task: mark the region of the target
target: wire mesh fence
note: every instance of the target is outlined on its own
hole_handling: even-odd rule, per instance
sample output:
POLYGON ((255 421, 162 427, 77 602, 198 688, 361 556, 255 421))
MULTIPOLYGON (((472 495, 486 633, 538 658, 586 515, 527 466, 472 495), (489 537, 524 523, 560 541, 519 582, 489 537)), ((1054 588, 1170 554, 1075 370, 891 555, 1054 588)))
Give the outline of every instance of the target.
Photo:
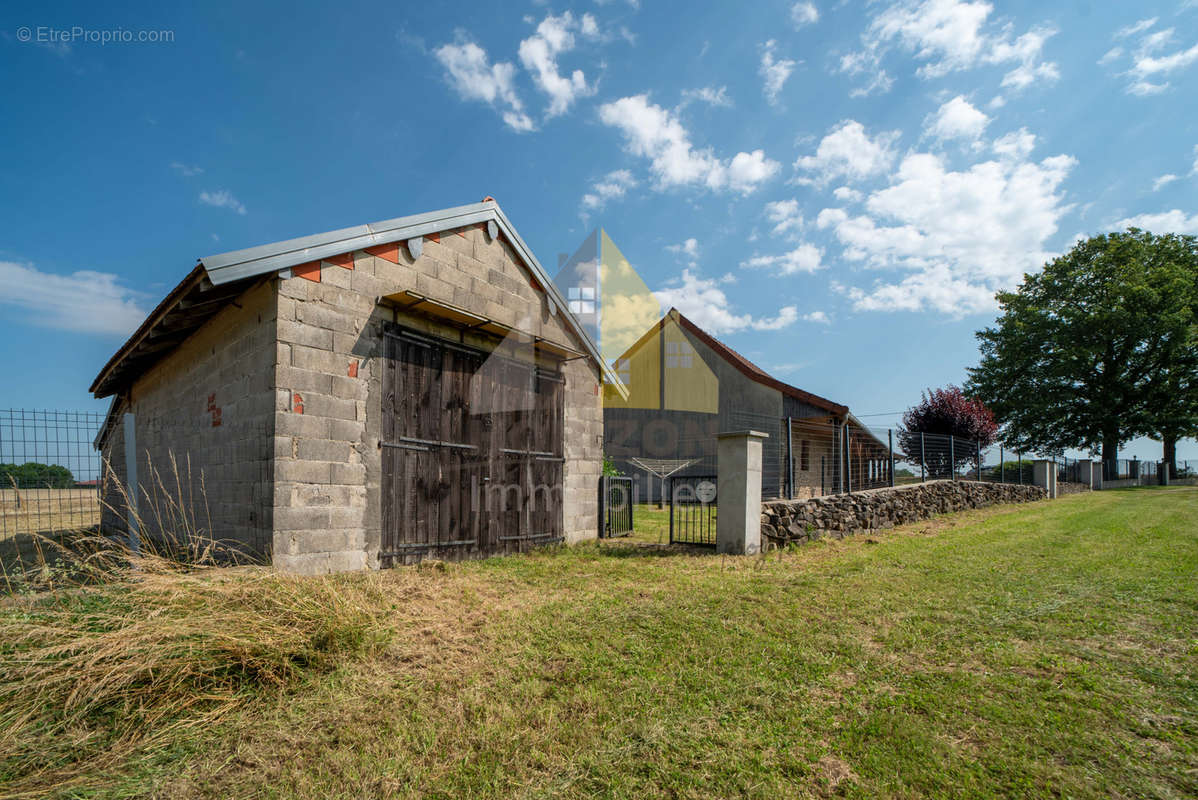
POLYGON ((101 459, 93 444, 104 419, 102 413, 44 410, 0 410, 0 539, 9 539, 17 535, 92 528, 100 524, 99 486, 102 478, 101 459))

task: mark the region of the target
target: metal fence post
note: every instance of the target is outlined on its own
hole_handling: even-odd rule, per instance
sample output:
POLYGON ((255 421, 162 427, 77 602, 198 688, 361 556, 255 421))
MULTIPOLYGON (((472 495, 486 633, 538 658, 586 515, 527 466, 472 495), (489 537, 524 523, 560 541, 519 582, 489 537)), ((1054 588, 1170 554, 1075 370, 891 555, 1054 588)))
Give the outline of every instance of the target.
POLYGON ((951 478, 954 482, 956 480, 955 459, 955 436, 950 435, 950 449, 950 466, 951 478))
POLYGON ((893 429, 888 429, 888 441, 889 451, 888 470, 889 486, 893 488, 895 486, 894 465, 893 431, 893 429))
POLYGON ((852 466, 850 440, 851 434, 846 421, 844 438, 845 460, 846 469, 845 470, 845 486, 848 494, 852 494, 852 480, 851 476, 852 466))
POLYGON ((1022 486, 1023 482, 1022 451, 1017 451, 1017 466, 1018 478, 1017 483, 1022 486))
POLYGON ((1000 444, 1000 483, 1005 483, 1005 472, 1004 449, 1002 444, 1000 444))
POLYGON ((132 412, 123 414, 123 423, 126 491, 127 496, 126 517, 128 544, 131 551, 136 555, 140 555, 140 540, 138 506, 139 484, 137 463, 136 416, 132 412))
POLYGON ((982 479, 982 461, 980 440, 975 441, 976 449, 977 479, 980 483, 982 479))
POLYGON ((926 480, 925 471, 926 455, 925 448, 925 434, 920 431, 920 482, 922 483, 926 480))
POLYGON ((793 438, 792 417, 786 417, 787 431, 786 443, 788 472, 787 473, 787 495, 788 499, 794 499, 794 475, 793 438))

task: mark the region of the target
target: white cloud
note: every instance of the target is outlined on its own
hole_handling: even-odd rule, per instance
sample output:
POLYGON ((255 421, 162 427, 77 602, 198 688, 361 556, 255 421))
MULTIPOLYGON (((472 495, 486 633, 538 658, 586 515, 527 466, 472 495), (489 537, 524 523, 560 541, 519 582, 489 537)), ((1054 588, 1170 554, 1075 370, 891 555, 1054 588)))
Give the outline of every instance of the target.
POLYGON ((824 251, 814 245, 805 242, 788 252, 780 255, 762 256, 755 256, 741 263, 741 267, 753 269, 775 269, 779 275, 791 275, 803 273, 813 273, 823 268, 822 258, 824 251))
POLYGON ((730 107, 734 104, 728 94, 725 86, 719 87, 705 87, 683 90, 682 95, 683 100, 679 107, 681 109, 693 102, 701 102, 716 107, 730 107))
POLYGON ((821 310, 817 310, 805 314, 801 317, 805 321, 821 324, 830 324, 831 320, 827 314, 827 313, 821 310))
POLYGON ((750 153, 742 152, 733 157, 726 169, 726 183, 730 188, 743 194, 748 194, 755 190, 758 186, 773 177, 780 170, 780 164, 766 157, 763 150, 758 149, 750 153))
POLYGON ((738 315, 731 310, 728 298, 719 287, 720 281, 700 278, 687 269, 683 269, 680 286, 657 291, 653 293, 663 307, 674 307, 709 333, 716 335, 749 329, 756 330, 777 330, 793 324, 799 317, 796 306, 783 306, 773 318, 756 318, 749 314, 738 315))
POLYGON ((766 204, 765 209, 765 215, 773 225, 772 231, 774 235, 780 236, 799 233, 804 225, 804 219, 796 199, 773 201, 766 204))
POLYGON ((864 197, 863 193, 848 186, 842 186, 837 188, 833 192, 833 196, 838 200, 845 202, 860 202, 864 197))
POLYGON ((797 63, 793 60, 775 58, 774 52, 776 44, 775 40, 769 40, 762 47, 762 54, 759 69, 759 74, 763 80, 763 92, 768 102, 772 105, 777 105, 779 95, 788 79, 792 73, 797 63))
POLYGON ((139 306, 140 294, 118 283, 119 279, 115 274, 90 271, 79 271, 66 275, 42 272, 32 265, 0 260, 0 305, 7 305, 28 312, 28 322, 33 325, 82 333, 125 336, 132 332, 148 313, 139 306))
POLYGON ((796 28, 801 28, 818 22, 819 18, 819 11, 813 3, 800 0, 800 2, 795 2, 791 8, 791 21, 796 28))
POLYGON ((226 208, 234 211, 240 215, 245 215, 247 212, 245 207, 232 193, 223 189, 211 192, 202 191, 199 196, 199 201, 203 204, 220 208, 226 208))
POLYGON ((691 142, 689 134, 675 115, 669 111, 649 102, 646 94, 622 98, 602 105, 599 110, 600 120, 606 125, 617 128, 623 133, 629 152, 648 159, 658 188, 699 184, 716 191, 730 189, 747 194, 777 173, 780 168, 778 163, 767 158, 762 150, 739 153, 727 162, 717 158, 710 149, 696 150, 691 142))
POLYGON ((888 187, 872 193, 866 202, 867 213, 853 217, 841 209, 824 209, 817 218, 817 226, 831 230, 843 247, 843 258, 877 270, 907 270, 910 274, 897 281, 881 279, 868 289, 844 289, 858 310, 909 310, 932 309, 955 316, 994 310, 993 292, 1016 285, 1024 273, 1038 269, 1051 255, 1045 247, 1067 209, 1059 190, 1076 161, 1068 156, 1053 156, 1038 163, 1012 158, 978 163, 963 171, 949 171, 937 155, 918 153, 905 156, 888 187))
MULTIPOLYGON (((1175 31, 1172 27, 1142 35, 1130 56, 1130 65, 1122 74, 1130 78, 1125 90, 1128 94, 1139 96, 1150 96, 1160 94, 1169 88, 1168 76, 1185 69, 1198 62, 1198 42, 1186 49, 1166 54, 1160 53, 1173 42, 1175 31)), ((1157 23, 1156 17, 1142 20, 1116 32, 1115 38, 1129 38, 1145 32, 1157 23)), ((1123 47, 1114 47, 1097 62, 1103 65, 1111 64, 1123 58, 1125 52, 1123 47)))
POLYGON ((1198 175, 1198 144, 1196 144, 1193 149, 1194 156, 1194 160, 1192 169, 1191 174, 1198 175))
POLYGON ((580 33, 587 38, 598 38, 600 35, 599 27, 595 18, 591 13, 584 13, 581 18, 580 23, 580 33))
POLYGON ((1184 211, 1178 209, 1174 209, 1169 211, 1155 214, 1148 213, 1122 219, 1114 223, 1114 227, 1121 229, 1134 227, 1159 234, 1170 233, 1198 235, 1198 213, 1187 217, 1184 211))
POLYGON ((1016 131, 1006 134, 994 140, 992 147, 993 151, 1002 158, 1021 161, 1027 158, 1035 147, 1036 137, 1025 126, 1016 131))
POLYGON ((1154 26, 1159 18, 1153 17, 1139 20, 1135 23, 1122 28, 1115 32, 1113 38, 1119 39, 1133 36, 1146 30, 1154 26))
POLYGON ((926 134, 939 140, 958 139, 974 141, 980 138, 990 121, 989 117, 970 104, 963 96, 959 95, 945 103, 935 112, 924 119, 924 129, 926 134))
POLYGON ((1158 191, 1167 185, 1179 179, 1179 176, 1174 174, 1165 174, 1158 177, 1154 180, 1152 189, 1154 192, 1158 191))
POLYGON ((622 169, 610 172, 592 185, 591 191, 583 195, 581 202, 585 211, 594 211, 601 210, 609 200, 623 198, 628 190, 635 186, 636 182, 630 171, 622 169))
POLYGON ((698 251, 698 240, 692 237, 687 239, 681 243, 667 246, 666 249, 671 252, 676 254, 685 255, 691 258, 697 257, 698 251))
POLYGON ((871 140, 862 124, 853 120, 846 120, 833 128, 820 142, 814 156, 799 157, 794 164, 797 169, 816 174, 816 178, 800 178, 799 183, 825 183, 835 178, 843 178, 849 181, 864 179, 885 172, 894 159, 893 144, 899 135, 898 131, 882 132, 871 140))
POLYGON ((993 33, 987 31, 987 22, 993 7, 989 2, 966 2, 962 0, 907 0, 889 6, 876 15, 862 37, 864 50, 841 57, 840 71, 852 74, 869 73, 874 76, 865 92, 889 88, 890 80, 879 66, 888 49, 896 45, 922 63, 915 74, 925 79, 942 77, 952 72, 986 65, 1017 64, 1004 76, 1003 85, 1015 89, 1021 89, 1039 80, 1051 81, 1060 76, 1055 63, 1041 61, 1042 46, 1056 31, 1045 27, 1036 28, 1012 40, 1010 26, 1003 26, 993 33))
POLYGON ((456 43, 443 45, 434 51, 434 55, 447 71, 450 82, 463 99, 481 101, 500 110, 504 122, 519 133, 534 130, 534 124, 524 111, 523 105, 514 88, 515 66, 507 62, 490 64, 486 51, 473 42, 461 40, 456 43))
POLYGON ((567 77, 560 74, 557 62, 557 56, 573 49, 575 42, 573 31, 581 28, 585 35, 598 36, 598 28, 593 17, 584 14, 582 27, 575 19, 571 12, 567 11, 559 16, 547 15, 539 24, 534 34, 520 43, 518 52, 521 63, 532 75, 534 83, 551 99, 545 117, 554 117, 565 113, 578 97, 594 94, 594 87, 588 85, 583 71, 576 69, 567 77))
POLYGON ((196 165, 189 165, 179 162, 171 162, 170 167, 177 172, 185 177, 192 177, 203 173, 203 169, 196 165))

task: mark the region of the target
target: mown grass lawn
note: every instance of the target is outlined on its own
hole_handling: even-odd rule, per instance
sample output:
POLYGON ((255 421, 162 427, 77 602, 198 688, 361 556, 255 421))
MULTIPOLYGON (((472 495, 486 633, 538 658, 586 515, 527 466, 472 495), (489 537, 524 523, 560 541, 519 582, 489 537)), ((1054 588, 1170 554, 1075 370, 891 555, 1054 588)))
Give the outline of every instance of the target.
POLYGON ((955 515, 878 534, 825 542, 753 559, 671 553, 619 542, 467 564, 360 577, 383 582, 394 599, 395 631, 385 651, 307 678, 284 694, 256 698, 215 724, 179 728, 162 743, 87 776, 70 796, 257 797, 671 797, 1198 797, 1198 489, 1162 488, 1098 493, 955 515))

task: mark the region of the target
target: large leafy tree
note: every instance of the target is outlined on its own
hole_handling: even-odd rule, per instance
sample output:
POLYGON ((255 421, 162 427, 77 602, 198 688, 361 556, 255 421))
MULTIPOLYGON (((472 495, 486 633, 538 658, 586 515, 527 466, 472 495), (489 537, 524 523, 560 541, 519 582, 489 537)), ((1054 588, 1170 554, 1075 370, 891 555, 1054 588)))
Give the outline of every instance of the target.
POLYGON ((1092 449, 1100 445, 1103 461, 1113 462, 1122 443, 1138 435, 1162 435, 1164 421, 1176 417, 1178 399, 1168 387, 1192 386, 1198 353, 1194 353, 1195 300, 1198 295, 1198 244, 1193 236, 1156 235, 1133 228, 1125 232, 1099 235, 1076 244, 1070 252, 1049 262, 1040 274, 1027 275, 1017 291, 998 293, 1001 315, 996 324, 977 333, 982 356, 979 366, 970 370, 967 392, 985 401, 998 417, 1008 444, 1024 450, 1057 453, 1069 448, 1092 449))
POLYGON ((0 489, 9 488, 70 488, 74 486, 75 480, 70 470, 60 465, 51 465, 35 462, 27 462, 21 465, 13 464, 0 464, 0 489))
POLYGON ((943 389, 929 390, 922 395, 921 402, 906 411, 903 417, 903 429, 899 434, 900 445, 910 461, 924 464, 931 477, 950 477, 955 468, 975 458, 976 447, 987 447, 993 443, 998 428, 994 415, 984 403, 969 397, 959 388, 951 385, 943 389), (946 439, 935 439, 929 448, 927 440, 928 435, 966 440, 961 447, 948 447, 946 439))

